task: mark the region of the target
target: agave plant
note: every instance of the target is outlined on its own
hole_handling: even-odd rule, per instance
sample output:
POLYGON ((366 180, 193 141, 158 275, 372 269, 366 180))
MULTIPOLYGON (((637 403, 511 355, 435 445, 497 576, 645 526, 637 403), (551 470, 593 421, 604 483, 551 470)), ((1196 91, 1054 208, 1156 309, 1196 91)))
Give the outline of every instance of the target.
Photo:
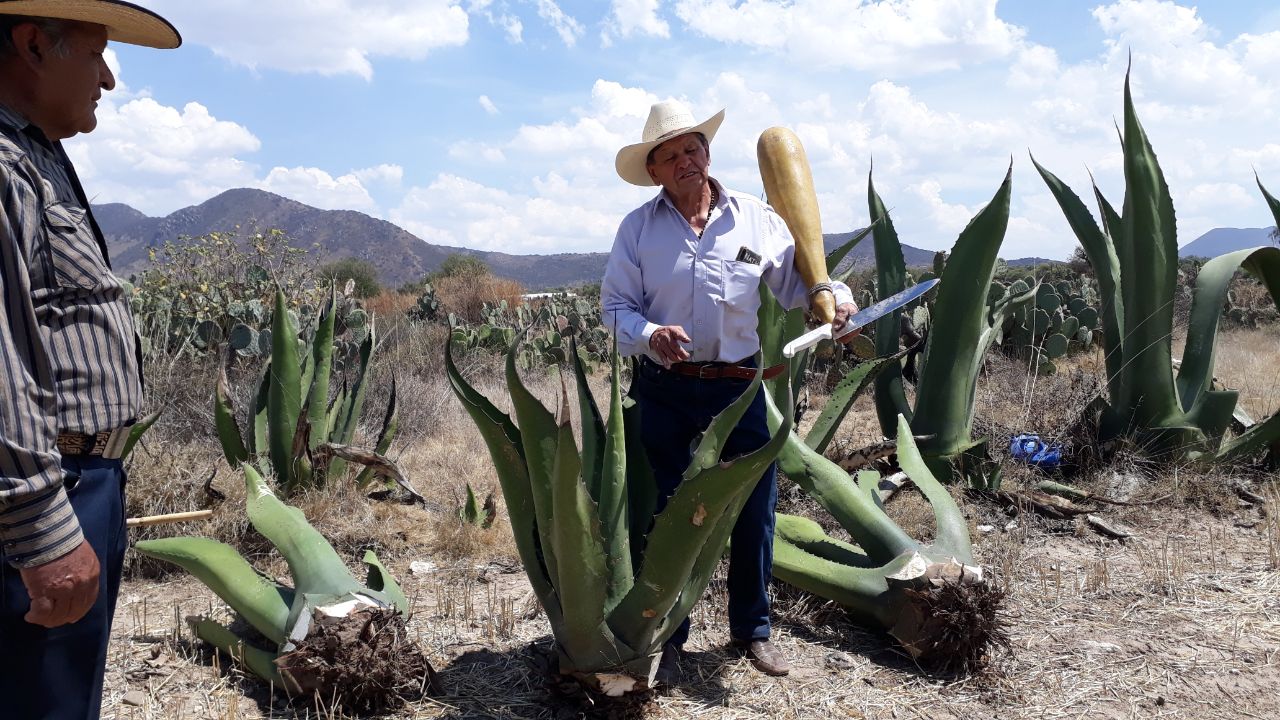
MULTIPOLYGON (((919 449, 932 471, 945 480, 964 479, 978 487, 993 487, 999 484, 999 472, 988 459, 987 440, 971 438, 977 381, 987 349, 1001 338, 1002 328, 1014 312, 1034 302, 1038 285, 1018 294, 994 283, 997 256, 1010 216, 1011 168, 994 197, 963 229, 945 264, 930 320, 930 328, 915 389, 916 403, 912 409, 904 390, 901 367, 891 367, 876 377, 875 394, 877 414, 885 437, 897 437, 899 418, 905 416, 920 439, 919 449)), ((888 212, 869 177, 868 196, 876 252, 879 293, 884 297, 905 289, 908 279, 901 245, 888 212)), ((899 351, 900 310, 878 321, 875 327, 876 349, 879 356, 892 356, 899 351)))
POLYGON ((618 696, 652 687, 663 644, 685 619, 704 592, 746 499, 791 432, 791 419, 783 420, 772 440, 761 449, 739 458, 722 458, 724 444, 762 384, 758 375, 739 399, 717 416, 704 434, 679 488, 656 518, 651 471, 622 394, 619 361, 614 347, 609 414, 601 416, 587 383, 577 351, 572 351, 583 432, 580 451, 571 431, 568 392, 563 388, 557 413, 546 408, 525 386, 517 371, 518 342, 507 354, 506 379, 516 418, 515 422, 464 380, 446 345, 445 362, 452 388, 485 439, 502 488, 515 541, 529 580, 547 615, 558 650, 559 671, 606 695, 618 696))
MULTIPOLYGON (((1224 443, 1238 400, 1238 392, 1213 388, 1214 349, 1221 313, 1232 276, 1242 268, 1263 282, 1273 301, 1280 299, 1280 248, 1264 247, 1230 253, 1208 261, 1197 276, 1184 353, 1175 379, 1172 354, 1173 312, 1178 266, 1175 216, 1170 192, 1154 152, 1136 113, 1126 74, 1122 141, 1126 190, 1122 211, 1118 213, 1094 185, 1102 223, 1096 222, 1081 199, 1057 177, 1037 163, 1037 169, 1058 202, 1094 268, 1103 298, 1103 338, 1109 395, 1100 412, 1099 436, 1104 441, 1125 437, 1157 452, 1234 461, 1255 456, 1270 447, 1273 461, 1280 457, 1280 413, 1224 443)), ((1258 181, 1267 203, 1280 224, 1280 206, 1258 181)))
POLYGON ((247 631, 236 631, 208 617, 193 620, 195 634, 235 659, 257 676, 292 695, 318 695, 327 702, 336 699, 351 710, 372 710, 417 696, 435 677, 427 661, 408 639, 404 623, 410 606, 402 590, 371 550, 363 556, 368 572, 365 582, 358 582, 323 536, 307 523, 301 511, 280 501, 252 465, 244 463, 248 521, 279 550, 287 563, 293 580, 292 588, 258 572, 231 546, 204 537, 182 537, 139 541, 134 548, 143 555, 176 564, 194 575, 222 599, 262 638, 247 631))
POLYGON ((300 335, 286 308, 284 294, 277 291, 270 334, 271 356, 259 385, 255 405, 243 433, 238 425, 226 374, 221 371, 214 402, 215 425, 227 462, 234 468, 251 461, 269 469, 286 496, 343 475, 350 459, 365 465, 356 483, 364 487, 379 473, 404 486, 415 498, 421 499, 385 457, 398 427, 394 381, 375 452, 371 453, 351 448, 370 380, 370 362, 376 342, 371 323, 359 349, 360 364, 353 387, 344 383, 330 403, 331 381, 334 374, 334 339, 337 297, 332 293, 304 356, 300 358, 300 335))

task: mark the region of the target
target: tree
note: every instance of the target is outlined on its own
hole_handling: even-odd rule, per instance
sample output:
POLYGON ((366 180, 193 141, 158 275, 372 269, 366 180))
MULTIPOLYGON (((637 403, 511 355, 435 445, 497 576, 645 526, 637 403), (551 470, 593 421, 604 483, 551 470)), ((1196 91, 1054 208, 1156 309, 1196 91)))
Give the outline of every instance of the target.
POLYGON ((326 264, 320 270, 321 276, 334 281, 340 289, 349 280, 353 280, 355 284, 354 295, 359 298, 366 298, 378 295, 381 291, 377 269, 372 263, 366 260, 355 258, 343 258, 326 264))
POLYGON ((1274 244, 1280 247, 1280 225, 1272 228, 1269 237, 1274 244))
POLYGON ((448 277, 476 277, 490 275, 492 272, 488 265, 475 256, 461 253, 454 253, 445 258, 438 269, 428 276, 433 281, 448 277))

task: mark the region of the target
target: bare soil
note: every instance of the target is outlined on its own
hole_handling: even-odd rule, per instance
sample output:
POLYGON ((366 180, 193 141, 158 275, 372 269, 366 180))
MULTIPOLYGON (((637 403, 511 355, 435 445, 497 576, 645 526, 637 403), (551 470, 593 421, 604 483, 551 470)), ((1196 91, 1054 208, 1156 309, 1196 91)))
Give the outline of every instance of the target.
MULTIPOLYGON (((1013 647, 981 675, 941 676, 917 668, 886 636, 859 628, 837 607, 778 583, 774 587, 774 637, 795 667, 789 678, 765 678, 728 648, 723 573, 694 612, 681 681, 637 706, 594 707, 556 694, 543 673, 550 632, 514 554, 505 517, 487 531, 461 524, 455 510, 468 482, 482 495, 498 489, 480 440, 436 376, 401 374, 399 385, 410 421, 396 453, 414 485, 431 501, 427 508, 377 503, 344 489, 300 499, 299 505, 354 567, 361 547, 375 546, 414 604, 407 631, 439 674, 445 695, 418 700, 385 718, 575 718, 580 717, 717 718, 1275 718, 1280 716, 1280 514, 1273 476, 1223 471, 1210 476, 1186 467, 1155 467, 1134 459, 1111 463, 1072 481, 1120 500, 1158 501, 1149 506, 1101 507, 1096 514, 1133 532, 1128 540, 1107 539, 1090 529, 1083 517, 1062 522, 1015 514, 984 501, 958 497, 969 519, 977 558, 1008 590, 1005 614, 1013 647), (1242 483, 1268 499, 1262 506, 1234 494, 1231 483, 1242 483)), ((126 720, 173 718, 339 718, 328 701, 295 705, 193 639, 182 618, 191 614, 227 615, 216 596, 188 576, 131 561, 110 646, 104 717, 126 720)), ((215 520, 198 527, 170 526, 167 534, 206 533, 238 545, 264 570, 285 579, 286 568, 243 522, 235 476, 224 468, 208 438, 165 439, 162 434, 134 460, 131 515, 214 505, 215 520)), ((994 364, 979 391, 979 429, 996 435, 1031 428, 1069 440, 1072 409, 1097 379, 1086 357, 1072 371, 1032 384, 1012 368, 994 364)), ((1280 407, 1275 368, 1280 367, 1279 332, 1269 330, 1237 333, 1220 356, 1219 377, 1244 390, 1245 406, 1259 418, 1280 407)), ((888 505, 903 527, 922 539, 933 533, 931 512, 914 492, 904 491, 888 505)), ((864 398, 844 424, 845 443, 880 440, 870 403, 864 398)), ((780 500, 789 512, 804 512, 831 526, 812 503, 784 480, 780 500)), ((1034 472, 1012 468, 1006 485, 1013 490, 1035 479, 1034 472)), ((560 383, 549 377, 535 389, 549 399, 560 383)), ((495 386, 480 384, 496 401, 502 395, 495 386)))

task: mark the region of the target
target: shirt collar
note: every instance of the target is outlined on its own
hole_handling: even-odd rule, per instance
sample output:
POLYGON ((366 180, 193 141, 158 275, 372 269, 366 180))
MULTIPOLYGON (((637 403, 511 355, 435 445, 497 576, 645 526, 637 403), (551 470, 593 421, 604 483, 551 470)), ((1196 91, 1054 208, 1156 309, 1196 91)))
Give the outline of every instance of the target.
MULTIPOLYGON (((674 203, 664 188, 659 190, 653 201, 652 212, 656 214, 659 208, 664 204, 674 210, 676 210, 674 203)), ((717 198, 716 207, 724 208, 728 202, 727 193, 725 189, 721 183, 713 177, 709 177, 709 181, 716 189, 717 198)))
POLYGON ((53 144, 43 132, 17 111, 0 102, 0 126, 5 126, 16 132, 22 133, 49 150, 53 150, 53 144))

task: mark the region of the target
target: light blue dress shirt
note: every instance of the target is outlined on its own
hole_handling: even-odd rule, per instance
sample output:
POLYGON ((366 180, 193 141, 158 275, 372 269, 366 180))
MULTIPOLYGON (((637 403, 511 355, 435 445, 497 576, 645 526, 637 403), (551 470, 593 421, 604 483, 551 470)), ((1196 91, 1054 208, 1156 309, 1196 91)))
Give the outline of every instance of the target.
MULTIPOLYGON (((693 342, 685 346, 692 362, 710 361, 737 362, 753 356, 760 348, 757 327, 760 281, 764 281, 783 306, 789 309, 808 305, 808 289, 794 267, 794 241, 784 221, 769 205, 749 195, 727 190, 712 178, 719 195, 701 239, 663 191, 647 203, 628 214, 619 227, 601 287, 602 316, 605 326, 613 330, 623 355, 646 355, 658 362, 663 362, 649 347, 650 336, 661 326, 681 325, 693 342)), ((842 283, 833 283, 837 304, 852 303, 852 292, 842 283)))

